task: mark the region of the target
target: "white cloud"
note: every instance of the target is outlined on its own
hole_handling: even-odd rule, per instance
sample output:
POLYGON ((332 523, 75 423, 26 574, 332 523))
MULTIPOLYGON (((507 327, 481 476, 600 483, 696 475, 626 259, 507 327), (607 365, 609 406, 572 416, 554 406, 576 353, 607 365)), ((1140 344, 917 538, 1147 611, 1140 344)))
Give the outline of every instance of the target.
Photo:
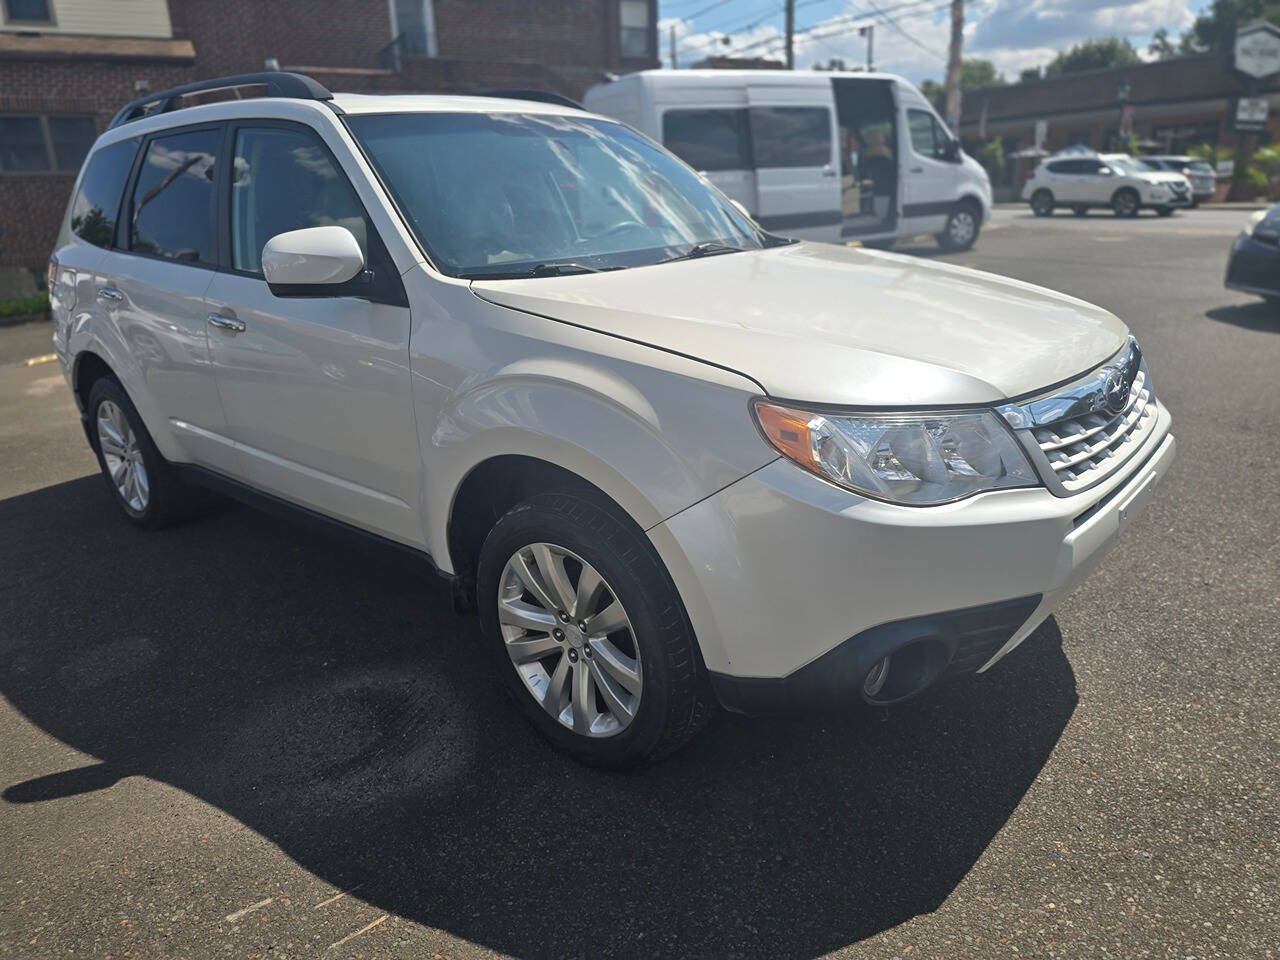
MULTIPOLYGON (((1175 38, 1195 20, 1188 0, 971 0, 966 5, 965 55, 989 59, 1012 81, 1023 68, 1046 64, 1060 51, 1087 39, 1115 35, 1126 37, 1144 54, 1152 32, 1163 26, 1175 38)), ((859 25, 875 22, 875 68, 900 74, 917 83, 929 78, 941 80, 945 71, 944 57, 949 43, 949 15, 941 3, 902 10, 896 16, 900 30, 871 12, 871 3, 860 0, 857 9, 805 25, 796 38, 796 65, 803 68, 838 57, 851 67, 865 64, 867 42, 856 33, 859 25)), ((660 47, 666 63, 671 27, 676 29, 679 62, 683 67, 712 54, 783 58, 783 40, 777 24, 759 24, 744 32, 696 31, 696 24, 670 17, 659 22, 660 47)), ((876 6, 886 10, 901 6, 906 0, 877 0, 876 6)))

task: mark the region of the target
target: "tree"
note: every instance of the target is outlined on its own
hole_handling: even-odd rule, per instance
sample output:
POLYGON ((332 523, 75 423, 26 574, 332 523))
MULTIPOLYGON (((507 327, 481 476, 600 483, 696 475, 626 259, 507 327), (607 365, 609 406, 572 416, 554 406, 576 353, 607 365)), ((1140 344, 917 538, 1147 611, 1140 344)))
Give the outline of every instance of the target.
POLYGON ((1036 65, 1035 67, 1025 68, 1019 73, 1019 82, 1028 82, 1042 79, 1042 68, 1036 65))
POLYGON ((921 93, 925 96, 940 114, 945 110, 945 90, 940 83, 931 79, 926 79, 921 83, 920 88, 921 93))
POLYGON ((1202 52, 1216 49, 1231 39, 1237 26, 1246 25, 1256 20, 1265 20, 1280 26, 1280 0, 1214 0, 1209 10, 1197 17, 1192 27, 1181 36, 1180 51, 1184 53, 1202 52))
POLYGON ((1154 58, 1162 61, 1173 59, 1178 55, 1178 51, 1169 37, 1168 30, 1162 27, 1155 31, 1148 47, 1148 53, 1154 58))
MULTIPOLYGON (((960 86, 962 93, 969 93, 983 87, 1006 85, 1007 81, 1003 74, 999 73, 992 62, 979 58, 968 58, 963 61, 961 71, 960 86)), ((943 113, 945 109, 945 88, 933 79, 925 79, 920 86, 921 93, 935 106, 939 113, 943 113)))
POLYGON ((1128 40, 1114 36, 1086 41, 1058 54, 1045 68, 1046 77, 1114 67, 1134 65, 1142 62, 1138 52, 1128 40))
MULTIPOLYGON (((849 69, 842 58, 830 58, 826 64, 817 61, 813 66, 813 70, 824 71, 845 71, 849 69)), ((854 68, 855 70, 861 68, 854 68)))

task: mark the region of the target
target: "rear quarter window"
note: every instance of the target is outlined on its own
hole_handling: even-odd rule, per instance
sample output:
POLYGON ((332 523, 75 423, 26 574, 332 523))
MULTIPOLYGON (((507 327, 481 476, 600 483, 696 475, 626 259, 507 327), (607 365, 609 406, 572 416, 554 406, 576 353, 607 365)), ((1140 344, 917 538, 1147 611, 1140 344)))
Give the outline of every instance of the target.
POLYGON ((111 247, 125 184, 138 149, 138 139, 130 139, 102 147, 90 156, 87 167, 70 209, 70 229, 80 239, 99 247, 111 247))
POLYGON ((751 164, 747 126, 746 109, 676 109, 666 111, 663 116, 663 144, 697 171, 714 171, 751 168, 751 164))

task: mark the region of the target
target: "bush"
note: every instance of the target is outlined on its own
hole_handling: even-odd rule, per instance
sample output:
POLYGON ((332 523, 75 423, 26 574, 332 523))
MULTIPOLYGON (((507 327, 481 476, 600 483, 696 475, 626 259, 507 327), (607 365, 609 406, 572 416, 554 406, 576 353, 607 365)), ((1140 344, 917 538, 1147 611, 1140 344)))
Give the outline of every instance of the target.
POLYGON ((0 300, 0 317, 24 316, 49 312, 50 308, 49 300, 47 294, 38 294, 30 296, 0 300))
POLYGON ((1254 154, 1252 164, 1246 174, 1247 181, 1251 187, 1255 185, 1266 191, 1272 199, 1280 197, 1280 144, 1258 149, 1254 154))
POLYGON ((1006 182, 1006 161, 1002 141, 994 140, 983 145, 979 151, 978 160, 985 169, 993 186, 1004 186, 1006 182))

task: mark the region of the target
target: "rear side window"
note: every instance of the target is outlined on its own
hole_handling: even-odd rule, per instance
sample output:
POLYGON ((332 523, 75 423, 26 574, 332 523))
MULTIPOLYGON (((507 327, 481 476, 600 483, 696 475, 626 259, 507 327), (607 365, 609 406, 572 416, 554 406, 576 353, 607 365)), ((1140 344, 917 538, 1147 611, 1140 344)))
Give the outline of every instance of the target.
POLYGON ((148 144, 134 190, 131 208, 131 250, 192 263, 213 264, 215 244, 213 220, 216 168, 221 132, 215 128, 159 136, 148 144))
POLYGON ((1049 172, 1056 174, 1067 174, 1080 172, 1079 161, 1071 160, 1065 160, 1049 163, 1046 165, 1049 172))
POLYGON ((357 239, 368 263, 368 230, 361 205, 345 175, 338 170, 316 136, 287 128, 242 128, 236 133, 231 200, 232 265, 234 269, 261 274, 261 252, 266 242, 278 233, 314 226, 337 225, 349 229, 357 239))
POLYGON ((749 169, 751 165, 748 138, 746 111, 741 109, 679 109, 667 111, 663 117, 663 142, 666 147, 695 169, 703 171, 715 171, 735 169, 749 169))
POLYGON ((70 227, 73 233, 87 242, 100 247, 109 247, 112 243, 118 214, 126 181, 133 163, 138 144, 136 138, 104 146, 92 155, 71 206, 70 227))
POLYGON ((829 109, 818 107, 755 107, 750 109, 750 124, 756 168, 810 167, 821 166, 831 163, 831 115, 829 109))
POLYGON ((1104 164, 1097 160, 1079 160, 1074 162, 1077 166, 1076 172, 1087 175, 1098 175, 1104 164))

